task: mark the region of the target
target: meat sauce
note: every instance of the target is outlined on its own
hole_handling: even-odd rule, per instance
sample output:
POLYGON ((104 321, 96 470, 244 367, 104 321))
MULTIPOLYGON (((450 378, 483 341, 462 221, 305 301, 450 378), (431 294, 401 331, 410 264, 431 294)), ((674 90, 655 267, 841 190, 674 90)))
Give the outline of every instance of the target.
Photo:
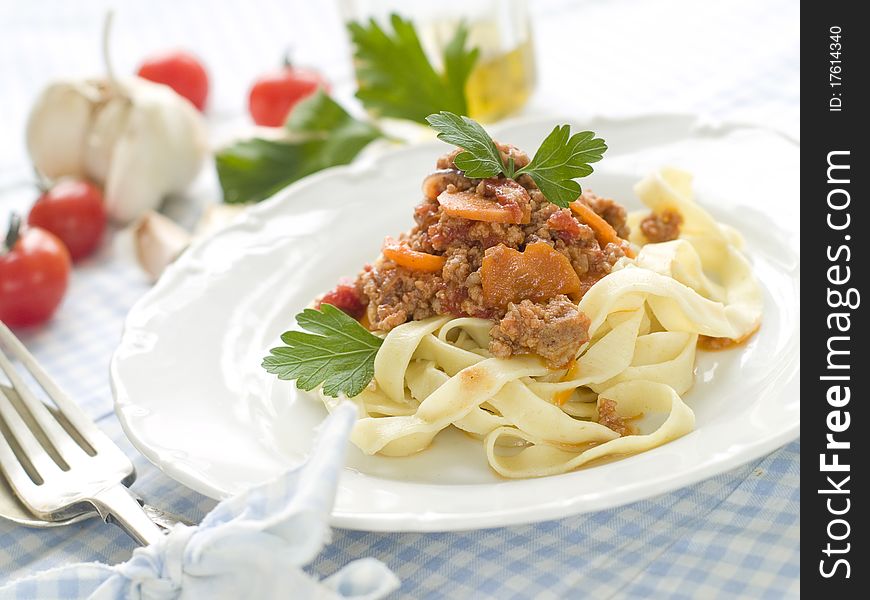
POLYGON ((639 227, 641 231, 650 243, 658 243, 675 240, 679 237, 681 224, 683 220, 681 215, 675 211, 665 210, 661 214, 653 213, 646 217, 640 222, 639 227))
MULTIPOLYGON (((453 163, 458 150, 437 159, 436 170, 423 181, 424 200, 413 211, 415 226, 396 240, 388 240, 389 248, 371 265, 367 265, 353 283, 342 283, 321 299, 360 319, 364 314, 372 330, 387 331, 410 320, 418 320, 437 315, 468 316, 494 320, 490 352, 500 357, 533 352, 543 357, 551 368, 565 367, 588 338, 588 319, 578 309, 575 302, 597 281, 606 275, 625 251, 622 245, 607 243, 602 248, 593 230, 570 211, 548 202, 530 177, 523 175, 516 181, 503 177, 479 180, 466 177, 453 163), (512 278, 494 280, 517 272, 531 280, 539 266, 560 280, 548 282, 546 294, 511 296, 512 278), (440 270, 418 267, 437 265, 440 270)), ((620 238, 627 238, 626 210, 613 200, 602 198, 587 190, 578 198, 614 228, 620 238)), ((513 146, 497 144, 504 159, 512 158, 518 169, 529 162, 528 156, 513 146)))

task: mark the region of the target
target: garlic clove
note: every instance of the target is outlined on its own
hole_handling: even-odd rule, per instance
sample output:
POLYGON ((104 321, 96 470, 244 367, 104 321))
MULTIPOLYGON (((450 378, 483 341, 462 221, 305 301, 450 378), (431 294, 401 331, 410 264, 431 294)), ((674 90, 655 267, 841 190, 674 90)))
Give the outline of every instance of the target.
POLYGON ((52 180, 65 175, 82 177, 87 173, 83 158, 85 144, 95 110, 102 99, 102 91, 98 83, 85 81, 59 81, 48 86, 37 99, 30 113, 26 129, 26 137, 28 152, 37 171, 52 180))
POLYGON ((122 96, 115 96, 102 105, 96 113, 91 127, 86 137, 86 142, 84 148, 84 160, 86 172, 92 180, 101 185, 105 184, 111 167, 115 146, 119 139, 124 133, 132 104, 130 100, 122 96))
POLYGON ((152 211, 146 212, 131 226, 133 245, 137 262, 154 282, 191 242, 208 236, 235 221, 247 207, 243 205, 209 204, 205 208, 195 227, 192 235, 174 221, 162 214, 152 211))
POLYGON ((149 139, 150 134, 142 134, 142 128, 146 126, 141 115, 131 115, 131 119, 122 137, 118 139, 114 147, 109 172, 105 183, 104 197, 108 214, 115 222, 128 223, 147 211, 157 209, 161 203, 167 189, 164 159, 159 154, 162 150, 149 139))
POLYGON ((184 250, 190 242, 191 238, 187 231, 168 218, 156 212, 150 211, 142 215, 133 228, 133 239, 136 256, 139 264, 152 280, 156 280, 167 266, 184 250))

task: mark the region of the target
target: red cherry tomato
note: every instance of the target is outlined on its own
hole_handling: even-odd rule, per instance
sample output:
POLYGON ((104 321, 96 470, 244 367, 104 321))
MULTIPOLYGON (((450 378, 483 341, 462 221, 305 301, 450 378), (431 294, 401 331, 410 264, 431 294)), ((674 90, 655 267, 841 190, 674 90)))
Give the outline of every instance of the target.
POLYGON ((178 50, 163 53, 148 59, 140 66, 137 72, 138 76, 147 80, 167 85, 180 95, 187 99, 200 111, 204 110, 208 96, 209 82, 207 71, 196 57, 189 53, 178 50))
POLYGON ((14 217, 5 244, 0 244, 0 320, 13 328, 39 324, 49 319, 58 307, 66 291, 71 267, 70 256, 62 242, 52 234, 38 227, 19 228, 19 219, 14 217))
POLYGON ((329 86, 326 80, 318 73, 310 70, 286 66, 280 71, 263 75, 255 81, 249 93, 249 111, 255 123, 262 126, 279 127, 283 125, 292 108, 301 100, 312 94, 320 87, 329 92, 329 86))
POLYGON ((102 194, 99 188, 87 181, 74 179, 63 179, 42 195, 32 207, 28 217, 28 224, 47 230, 57 236, 66 246, 73 260, 78 260, 91 254, 98 246, 102 239, 106 224, 107 217, 102 194))
POLYGON ((366 311, 366 306, 363 302, 353 283, 341 282, 334 289, 324 295, 315 305, 318 310, 322 304, 330 304, 341 310, 350 316, 360 319, 366 311))

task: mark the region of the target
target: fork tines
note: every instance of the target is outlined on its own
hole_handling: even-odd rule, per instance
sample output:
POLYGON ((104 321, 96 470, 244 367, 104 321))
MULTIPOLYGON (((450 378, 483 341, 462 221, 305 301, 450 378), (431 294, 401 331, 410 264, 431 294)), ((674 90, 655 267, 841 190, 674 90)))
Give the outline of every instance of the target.
POLYGON ((0 468, 21 499, 39 516, 50 519, 59 517, 50 509, 58 503, 55 498, 47 498, 44 483, 48 480, 64 479, 63 475, 75 470, 80 478, 84 474, 83 487, 98 477, 88 478, 88 469, 73 469, 84 465, 100 453, 106 453, 117 469, 133 471, 129 461, 120 451, 69 398, 49 376, 25 347, 4 324, 0 321, 0 371, 8 378, 9 388, 0 384, 0 468), (55 406, 50 407, 38 397, 26 382, 24 374, 15 367, 13 360, 19 363, 55 406))

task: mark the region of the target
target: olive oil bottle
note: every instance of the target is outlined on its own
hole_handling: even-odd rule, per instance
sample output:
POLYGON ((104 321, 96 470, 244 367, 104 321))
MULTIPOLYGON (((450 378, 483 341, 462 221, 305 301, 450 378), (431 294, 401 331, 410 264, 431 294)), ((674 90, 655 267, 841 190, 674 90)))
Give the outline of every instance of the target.
POLYGON ((532 40, 529 38, 513 49, 487 57, 482 57, 472 72, 466 85, 466 95, 469 107, 469 116, 479 121, 492 122, 517 112, 525 105, 534 88, 536 75, 532 49, 532 40))
POLYGON ((343 0, 341 4, 345 19, 363 22, 373 18, 382 23, 388 22, 390 13, 397 13, 413 22, 424 50, 435 69, 443 69, 442 60, 444 50, 462 22, 468 29, 467 47, 477 47, 479 56, 466 84, 465 90, 469 116, 478 121, 493 122, 518 112, 525 104, 536 86, 536 74, 533 38, 526 0, 440 0, 436 2, 415 0, 401 2, 394 0, 343 0))
POLYGON ((465 9, 468 14, 452 14, 449 18, 419 23, 418 29, 424 47, 434 64, 439 64, 444 48, 455 32, 460 22, 464 22, 468 30, 468 46, 478 48, 480 55, 466 85, 466 96, 470 117, 480 121, 492 122, 510 115, 520 110, 525 104, 533 90, 536 82, 533 39, 525 2, 512 1, 468 2, 475 10, 465 9), (481 5, 488 5, 488 9, 481 10, 481 5))

